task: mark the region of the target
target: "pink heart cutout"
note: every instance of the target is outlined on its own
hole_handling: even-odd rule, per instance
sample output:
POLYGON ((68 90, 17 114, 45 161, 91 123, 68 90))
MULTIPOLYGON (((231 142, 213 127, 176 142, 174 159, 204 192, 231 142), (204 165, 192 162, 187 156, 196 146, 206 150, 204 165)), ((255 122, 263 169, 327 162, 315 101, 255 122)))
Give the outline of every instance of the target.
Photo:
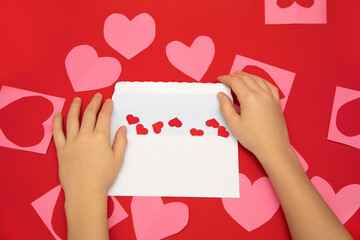
POLYGON ((75 91, 85 91, 97 89, 107 87, 113 84, 118 78, 121 72, 121 66, 118 60, 112 57, 101 57, 99 58, 97 53, 94 48, 88 45, 80 45, 73 48, 68 54, 65 60, 66 69, 72 85, 75 91))
POLYGON ((227 213, 239 224, 243 227, 249 232, 261 226, 271 219, 278 209, 280 205, 276 195, 268 177, 263 177, 255 181, 252 185, 249 179, 245 175, 240 173, 239 175, 240 181, 240 198, 222 198, 223 205, 227 213))
POLYGON ((166 54, 171 64, 182 72, 198 81, 200 81, 203 76, 206 72, 210 65, 213 59, 215 52, 215 46, 211 38, 206 36, 198 36, 194 41, 190 47, 178 41, 173 41, 169 43, 166 47, 166 54))
POLYGON ((189 210, 186 204, 178 202, 163 204, 162 197, 133 197, 131 204, 131 209, 134 227, 137 240, 156 240, 164 238, 170 236, 179 232, 187 225, 189 217, 189 210))
POLYGON ((104 28, 104 37, 107 43, 115 50, 121 54, 128 59, 130 59, 148 47, 153 41, 155 37, 156 28, 154 19, 147 13, 143 13, 138 15, 130 21, 127 17, 121 14, 115 13, 107 17, 105 21, 104 28))
POLYGON ((335 193, 330 184, 325 180, 320 177, 316 176, 311 179, 311 181, 320 194, 338 218, 342 224, 346 223, 355 213, 359 209, 360 205, 360 184, 354 184, 348 185, 344 187, 339 191, 335 195, 335 193))

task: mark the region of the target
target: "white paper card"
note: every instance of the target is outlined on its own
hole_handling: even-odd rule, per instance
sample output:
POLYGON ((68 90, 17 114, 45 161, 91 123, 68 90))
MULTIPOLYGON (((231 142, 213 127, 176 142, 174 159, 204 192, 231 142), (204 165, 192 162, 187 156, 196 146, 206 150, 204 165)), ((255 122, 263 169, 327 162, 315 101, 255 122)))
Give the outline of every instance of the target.
POLYGON ((114 184, 109 191, 109 195, 124 196, 171 196, 194 197, 239 197, 238 160, 238 150, 237 139, 230 131, 220 111, 216 94, 221 91, 225 93, 232 99, 230 89, 223 84, 199 83, 127 82, 120 82, 116 84, 113 96, 114 107, 111 125, 111 142, 113 142, 116 131, 124 124, 127 128, 128 145, 126 150, 124 163, 114 184), (160 121, 164 124, 160 131, 152 125, 160 121), (214 118, 219 126, 212 125, 206 122, 214 118), (181 126, 172 124, 175 118, 181 122, 181 126), (132 115, 130 123, 126 117, 132 115), (142 127, 137 129, 141 123, 142 127))

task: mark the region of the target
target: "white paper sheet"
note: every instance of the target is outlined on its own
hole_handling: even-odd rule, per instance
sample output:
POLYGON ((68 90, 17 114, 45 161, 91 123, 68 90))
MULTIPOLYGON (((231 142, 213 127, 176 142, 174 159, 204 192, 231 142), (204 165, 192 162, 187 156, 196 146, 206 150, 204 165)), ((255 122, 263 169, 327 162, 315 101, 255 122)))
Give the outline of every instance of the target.
POLYGON ((109 195, 128 196, 172 196, 195 197, 239 197, 238 160, 238 153, 237 140, 230 131, 220 111, 216 95, 220 91, 224 92, 231 98, 230 89, 223 84, 143 82, 118 82, 115 87, 115 91, 113 96, 114 106, 111 129, 111 143, 117 130, 122 124, 128 127, 128 145, 123 166, 114 184, 109 191, 109 195), (218 128, 206 126, 206 121, 213 118, 231 134, 227 137, 218 135, 218 128), (158 134, 153 131, 152 124, 162 120, 164 126, 158 134), (149 131, 145 136, 137 134, 136 125, 141 124, 149 131), (181 127, 170 127, 168 122, 176 117, 183 123, 181 127), (139 123, 129 124, 126 118, 129 114, 139 118, 139 123), (203 136, 193 136, 189 133, 192 128, 203 130, 203 136))

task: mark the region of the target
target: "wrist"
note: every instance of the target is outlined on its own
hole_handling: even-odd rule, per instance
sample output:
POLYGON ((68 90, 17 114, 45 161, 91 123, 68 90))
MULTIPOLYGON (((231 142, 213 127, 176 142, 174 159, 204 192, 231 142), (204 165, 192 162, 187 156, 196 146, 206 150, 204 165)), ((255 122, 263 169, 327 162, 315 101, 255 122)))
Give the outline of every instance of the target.
POLYGON ((93 206, 100 206, 107 205, 107 196, 108 198, 107 192, 103 191, 104 192, 98 191, 93 191, 81 190, 83 191, 69 192, 71 191, 65 192, 65 210, 66 212, 85 207, 88 205, 93 206))

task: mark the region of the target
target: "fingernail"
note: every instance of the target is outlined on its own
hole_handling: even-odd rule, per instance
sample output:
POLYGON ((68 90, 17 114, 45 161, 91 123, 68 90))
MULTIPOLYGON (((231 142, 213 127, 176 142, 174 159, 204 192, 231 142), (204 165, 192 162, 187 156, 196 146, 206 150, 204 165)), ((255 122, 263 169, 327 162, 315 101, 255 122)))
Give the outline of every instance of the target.
POLYGON ((96 97, 102 96, 101 93, 96 93, 95 96, 96 97))
POLYGON ((121 126, 120 131, 124 134, 126 134, 127 130, 126 126, 121 126))
POLYGON ((54 117, 56 117, 62 114, 59 112, 55 112, 54 115, 54 117))
POLYGON ((73 100, 73 102, 81 101, 82 100, 78 97, 75 97, 73 100))
POLYGON ((106 102, 111 102, 112 100, 113 99, 110 98, 106 99, 105 103, 106 102))
POLYGON ((221 92, 220 91, 217 95, 218 100, 221 101, 222 97, 223 97, 221 92))

